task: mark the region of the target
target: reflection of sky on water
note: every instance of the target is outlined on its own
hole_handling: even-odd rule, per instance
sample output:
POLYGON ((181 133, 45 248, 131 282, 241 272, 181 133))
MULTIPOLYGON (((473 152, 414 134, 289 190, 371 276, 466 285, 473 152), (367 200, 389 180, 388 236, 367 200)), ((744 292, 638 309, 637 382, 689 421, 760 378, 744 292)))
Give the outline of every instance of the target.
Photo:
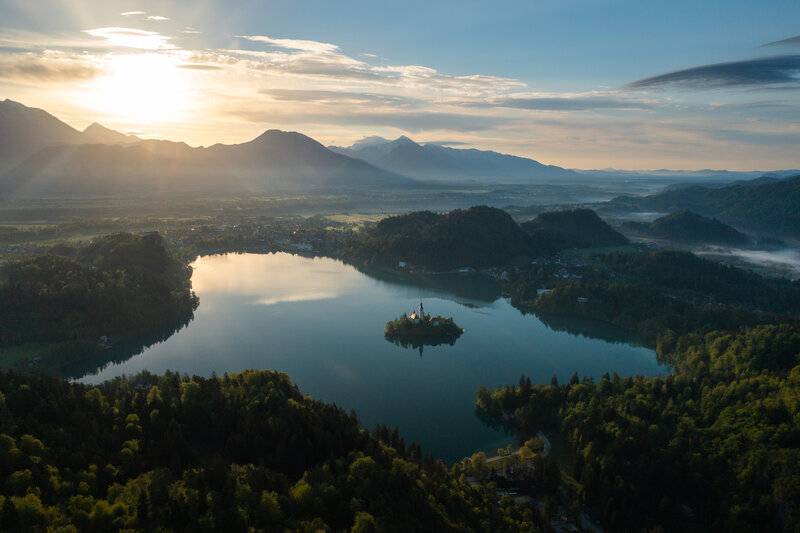
POLYGON ((234 294, 248 296, 255 304, 270 305, 283 302, 304 301, 335 298, 356 289, 362 275, 353 269, 341 269, 341 262, 327 258, 309 258, 305 261, 297 261, 297 257, 282 252, 277 254, 247 254, 247 260, 239 261, 231 261, 228 255, 216 255, 200 257, 193 263, 194 271, 192 278, 193 290, 198 294, 234 294))

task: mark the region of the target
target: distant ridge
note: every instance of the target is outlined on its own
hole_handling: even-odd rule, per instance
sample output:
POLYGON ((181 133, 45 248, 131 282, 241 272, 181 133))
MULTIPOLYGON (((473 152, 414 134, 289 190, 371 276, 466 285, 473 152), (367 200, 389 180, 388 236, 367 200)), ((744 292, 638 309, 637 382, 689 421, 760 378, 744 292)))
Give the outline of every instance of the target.
POLYGON ((83 131, 83 136, 95 142, 103 144, 132 144, 141 141, 141 139, 134 135, 127 135, 122 133, 105 127, 96 122, 94 122, 83 131))
POLYGON ((534 160, 495 152, 473 149, 457 149, 434 144, 419 144, 404 135, 394 140, 387 140, 380 137, 369 137, 361 140, 346 148, 333 146, 328 148, 339 153, 362 159, 382 168, 421 179, 448 182, 468 180, 476 180, 500 182, 529 182, 547 178, 573 178, 579 175, 574 172, 557 166, 544 165, 534 160))

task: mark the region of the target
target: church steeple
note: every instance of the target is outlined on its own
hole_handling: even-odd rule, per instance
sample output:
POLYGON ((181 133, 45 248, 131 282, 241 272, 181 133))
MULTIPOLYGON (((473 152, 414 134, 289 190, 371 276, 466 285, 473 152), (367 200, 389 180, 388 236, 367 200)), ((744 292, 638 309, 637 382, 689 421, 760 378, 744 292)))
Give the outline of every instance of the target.
POLYGON ((423 311, 423 305, 422 301, 420 301, 419 310, 419 315, 420 319, 423 319, 424 316, 423 311))

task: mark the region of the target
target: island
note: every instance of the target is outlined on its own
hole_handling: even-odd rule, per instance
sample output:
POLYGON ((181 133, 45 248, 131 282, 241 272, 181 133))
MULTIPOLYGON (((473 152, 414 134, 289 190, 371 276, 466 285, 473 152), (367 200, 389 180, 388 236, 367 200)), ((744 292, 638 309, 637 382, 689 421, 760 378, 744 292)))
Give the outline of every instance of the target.
POLYGON ((463 333, 463 329, 456 324, 451 317, 447 318, 438 315, 433 317, 429 314, 425 314, 422 302, 420 302, 419 308, 409 316, 405 312, 401 317, 386 323, 384 335, 387 339, 399 345, 416 347, 425 344, 436 345, 444 343, 453 344, 456 339, 463 333))

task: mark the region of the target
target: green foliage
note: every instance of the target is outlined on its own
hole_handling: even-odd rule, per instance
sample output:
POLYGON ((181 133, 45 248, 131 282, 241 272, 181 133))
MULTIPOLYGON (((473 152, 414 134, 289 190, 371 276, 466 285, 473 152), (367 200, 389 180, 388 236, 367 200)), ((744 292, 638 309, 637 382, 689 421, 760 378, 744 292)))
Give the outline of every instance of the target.
POLYGON ((171 324, 181 324, 191 317, 198 300, 191 291, 191 269, 167 251, 161 238, 156 234, 143 236, 124 233, 105 237, 77 251, 76 258, 56 255, 42 255, 3 266, 7 282, 0 287, 0 347, 35 342, 59 343, 51 350, 42 350, 41 355, 56 365, 95 355, 100 351, 96 340, 101 336, 111 337, 114 341, 132 339, 160 330, 171 324))
POLYGON ((0 374, 0 390, 6 401, 0 408, 0 531, 9 531, 349 531, 485 531, 514 532, 534 527, 516 508, 501 509, 490 487, 470 487, 422 452, 417 444, 406 445, 395 430, 379 426, 372 435, 360 428, 356 415, 302 395, 283 373, 250 371, 209 380, 170 373, 160 376, 145 373, 129 378, 119 378, 95 387, 61 381, 41 375, 0 374))
POLYGON ((373 229, 353 236, 344 246, 345 256, 365 263, 395 267, 399 261, 432 269, 450 270, 462 267, 482 268, 526 263, 530 258, 548 255, 569 248, 599 247, 626 244, 628 240, 614 230, 589 209, 546 213, 520 226, 505 212, 496 208, 479 206, 464 210, 458 209, 442 215, 426 211, 384 218, 373 229))
POLYGON ((482 268, 507 264, 521 257, 528 257, 536 254, 529 238, 509 215, 500 209, 483 206, 463 210, 458 209, 441 215, 430 212, 419 212, 383 219, 371 230, 363 232, 353 237, 344 250, 346 256, 370 264, 396 266, 398 261, 439 270, 448 270, 464 267, 482 268))
POLYGON ((800 283, 764 278, 756 274, 702 259, 689 252, 669 251, 642 253, 613 253, 599 258, 600 274, 587 275, 584 280, 561 283, 549 293, 538 295, 536 289, 542 285, 537 276, 520 277, 509 284, 512 304, 522 308, 554 314, 599 319, 636 332, 640 338, 659 349, 659 354, 669 354, 677 335, 693 332, 705 333, 716 330, 732 330, 743 326, 770 323, 786 319, 776 315, 800 312, 800 283))
POLYGON ((574 455, 574 476, 581 484, 588 502, 601 511, 603 524, 614 530, 647 530, 656 527, 678 530, 747 531, 762 530, 798 530, 800 524, 800 326, 782 325, 761 326, 731 333, 691 334, 676 340, 676 374, 661 378, 604 376, 600 381, 574 379, 567 385, 505 386, 492 393, 479 388, 476 406, 489 416, 511 418, 524 434, 533 434, 541 426, 558 427, 574 455))

